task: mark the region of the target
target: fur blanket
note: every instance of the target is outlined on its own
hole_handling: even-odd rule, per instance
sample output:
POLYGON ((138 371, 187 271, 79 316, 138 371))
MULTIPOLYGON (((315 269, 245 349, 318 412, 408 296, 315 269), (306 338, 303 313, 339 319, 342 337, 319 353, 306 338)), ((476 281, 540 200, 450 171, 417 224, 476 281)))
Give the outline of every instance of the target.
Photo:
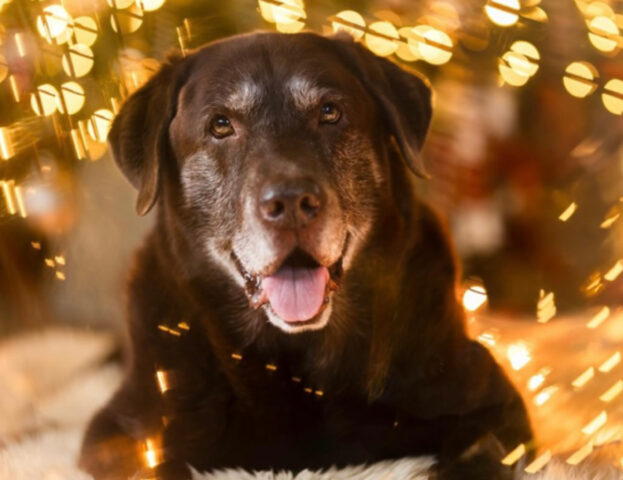
MULTIPOLYGON (((105 403, 122 378, 119 365, 105 361, 115 349, 113 338, 105 334, 61 329, 55 329, 34 334, 27 334, 9 339, 0 344, 0 463, 0 479, 23 480, 88 480, 90 477, 76 468, 75 464, 85 424, 95 411, 105 403)), ((194 473, 197 480, 251 479, 274 480, 342 480, 405 479, 424 480, 429 478, 427 471, 434 462, 430 457, 403 459, 322 472, 305 471, 295 475, 288 472, 246 472, 234 470, 206 474, 194 473)), ((606 480, 623 479, 623 473, 609 464, 585 464, 570 468, 562 459, 553 459, 539 474, 525 474, 519 478, 538 480, 606 480)))

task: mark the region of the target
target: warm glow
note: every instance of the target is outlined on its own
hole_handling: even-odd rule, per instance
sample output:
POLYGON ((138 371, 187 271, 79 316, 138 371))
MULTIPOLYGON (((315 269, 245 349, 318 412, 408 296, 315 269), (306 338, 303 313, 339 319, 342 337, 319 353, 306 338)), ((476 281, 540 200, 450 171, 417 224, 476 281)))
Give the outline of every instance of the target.
POLYGON ((573 62, 567 66, 563 80, 563 84, 568 93, 579 98, 583 98, 593 93, 597 87, 595 80, 598 76, 596 68, 591 64, 587 62, 573 62))
POLYGON ((519 17, 520 4, 519 0, 489 0, 484 8, 489 19, 495 24, 502 27, 508 27, 513 25, 518 21, 519 17))
POLYGON ((610 315, 610 311, 609 307, 605 306, 597 313, 593 316, 586 326, 590 329, 595 329, 605 321, 610 315))
POLYGON ((81 110, 85 102, 85 92, 81 85, 75 82, 67 82, 62 84, 60 90, 62 101, 59 102, 59 111, 62 113, 75 114, 81 110))
POLYGON ((590 21, 589 26, 589 39, 595 48, 603 52, 613 52, 617 47, 617 43, 619 36, 619 31, 615 22, 610 18, 603 16, 597 16, 590 21))
POLYGON ((424 31, 422 35, 422 40, 417 43, 419 54, 427 62, 436 65, 440 65, 448 62, 452 56, 453 43, 449 36, 443 31, 433 28, 429 28, 424 31))
POLYGON ((510 363, 512 368, 517 371, 524 367, 531 359, 530 351, 524 343, 519 342, 509 345, 507 349, 507 357, 510 363))
POLYGON ((464 292, 462 301, 465 309, 471 312, 478 310, 481 306, 485 304, 487 300, 487 294, 484 286, 476 285, 469 288, 464 292))
POLYGON ((92 50, 87 45, 79 44, 73 44, 67 53, 63 54, 62 61, 63 69, 68 76, 75 77, 81 77, 90 72, 94 64, 94 58, 92 50))
POLYGON ((137 5, 144 11, 149 12, 157 10, 163 6, 165 2, 165 0, 136 0, 137 5))
POLYGON ((582 433, 588 435, 592 435, 604 425, 607 421, 607 412, 603 411, 582 429, 582 433))
POLYGON ((346 10, 338 13, 332 23, 333 32, 346 31, 355 39, 361 39, 364 35, 366 23, 363 17, 358 12, 351 10, 346 10))
POLYGON ((88 132, 92 139, 98 142, 105 142, 107 138, 108 132, 110 129, 112 121, 114 117, 113 113, 109 110, 105 109, 99 109, 91 117, 88 124, 88 132))
POLYGON ((129 9, 115 11, 110 17, 111 26, 114 31, 125 35, 136 32, 141 26, 143 22, 143 12, 136 4, 132 4, 129 9))
POLYGON ((610 268, 604 275, 604 279, 610 282, 612 282, 616 280, 623 271, 623 261, 619 260, 618 260, 613 267, 610 268))
POLYGON ((559 216, 558 218, 563 222, 565 222, 571 218, 576 211, 577 210, 577 206, 576 202, 572 202, 559 216))
POLYGON ((375 54, 381 56, 388 56, 392 54, 397 50, 399 37, 397 30, 390 22, 384 21, 378 21, 369 25, 368 29, 368 33, 365 34, 365 42, 367 47, 375 54))
POLYGON ((510 51, 518 54, 511 63, 511 68, 522 75, 531 77, 535 75, 539 67, 538 63, 540 60, 540 55, 536 47, 532 43, 525 41, 516 41, 510 46, 510 51), (514 66, 512 62, 517 60, 519 60, 514 66))
POLYGON ((591 441, 579 449, 567 458, 566 462, 571 465, 576 465, 580 463, 593 452, 593 442, 591 441))
POLYGON ((49 84, 45 84, 38 86, 36 92, 31 95, 31 107, 37 116, 48 116, 54 113, 58 107, 59 103, 59 94, 55 87, 49 84))
POLYGON ((576 378, 572 382, 572 386, 577 389, 582 387, 591 380, 594 376, 594 368, 591 366, 582 373, 576 378))
POLYGON ((97 24, 93 18, 85 16, 74 19, 74 33, 77 43, 89 46, 93 45, 97 39, 98 28, 97 24))
POLYGON ((156 441, 152 439, 147 439, 145 443, 145 450, 144 454, 146 465, 150 468, 154 468, 161 463, 161 460, 157 446, 156 441))
POLYGON ((532 474, 536 473, 544 467, 551 460, 552 456, 551 452, 552 451, 548 450, 538 457, 531 463, 525 468, 525 472, 532 474))
POLYGON ((557 386, 552 385, 552 386, 545 388, 534 397, 534 402, 536 406, 541 406, 549 400, 554 393, 558 390, 557 386))
POLYGON ((537 306, 537 321, 540 323, 546 323, 552 319, 556 315, 557 311, 555 303, 554 293, 552 292, 547 293, 543 290, 540 290, 540 295, 537 306))
POLYGON ((621 115, 623 112, 623 80, 617 79, 612 79, 606 83, 602 95, 602 100, 607 110, 616 115, 621 115))
POLYGON ((522 443, 514 449, 507 455, 502 459, 501 463, 505 465, 510 466, 516 463, 526 452, 526 446, 522 443))
POLYGON ((55 39, 62 36, 66 31, 71 29, 72 18, 62 5, 50 5, 42 9, 44 10, 41 15, 37 17, 37 29, 42 37, 48 39, 55 39))

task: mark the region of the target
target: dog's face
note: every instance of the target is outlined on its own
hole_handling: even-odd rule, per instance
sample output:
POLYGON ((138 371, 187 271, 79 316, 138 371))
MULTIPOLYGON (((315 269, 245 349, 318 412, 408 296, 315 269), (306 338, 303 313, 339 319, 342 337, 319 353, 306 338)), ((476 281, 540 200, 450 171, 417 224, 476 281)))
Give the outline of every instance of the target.
POLYGON ((330 39, 312 35, 254 34, 218 42, 167 65, 124 105, 109 135, 117 162, 139 191, 137 210, 143 215, 160 197, 170 208, 185 235, 197 249, 194 254, 217 262, 246 292, 251 308, 263 308, 270 322, 289 333, 323 328, 330 319, 332 296, 344 272, 348 270, 378 215, 380 202, 391 188, 387 153, 392 136, 404 159, 416 173, 422 173, 418 155, 430 118, 430 92, 421 79, 372 54, 348 39, 330 39))

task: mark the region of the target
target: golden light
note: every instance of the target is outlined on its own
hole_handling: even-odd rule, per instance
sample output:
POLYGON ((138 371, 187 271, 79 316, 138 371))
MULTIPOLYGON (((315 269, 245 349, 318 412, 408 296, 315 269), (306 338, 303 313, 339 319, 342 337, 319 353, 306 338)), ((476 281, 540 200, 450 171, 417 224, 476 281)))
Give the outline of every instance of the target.
POLYGON ((135 3, 128 9, 116 11, 110 16, 111 28, 117 33, 124 35, 136 32, 141 26, 143 22, 143 12, 135 3))
POLYGON ((75 77, 81 77, 87 74, 92 68, 94 64, 94 56, 92 51, 89 46, 77 43, 70 47, 67 53, 63 54, 62 61, 62 65, 63 69, 68 76, 75 77))
POLYGON ((514 449, 501 460, 501 463, 508 466, 514 465, 521 457, 525 455, 526 451, 526 446, 522 443, 514 449))
POLYGON ((603 411, 599 414, 585 426, 581 430, 584 434, 588 435, 592 435, 604 425, 607 421, 607 412, 603 411))
POLYGON ((541 406, 547 402, 551 398, 554 393, 558 391, 558 386, 553 385, 544 389, 540 392, 534 397, 534 402, 536 406, 541 406))
POLYGON ((351 10, 346 10, 338 13, 332 23, 332 28, 334 32, 345 31, 357 40, 362 38, 365 32, 366 23, 362 15, 355 11, 351 10))
POLYGON ((615 22, 610 18, 603 16, 597 16, 592 19, 589 24, 589 31, 588 36, 590 41, 595 48, 603 52, 613 52, 617 47, 617 41, 619 34, 618 28, 615 22))
POLYGON ((261 16, 268 22, 276 24, 278 31, 285 33, 295 33, 301 30, 305 25, 304 20, 306 17, 305 6, 303 0, 260 0, 258 1, 261 16))
POLYGON ((503 54, 498 63, 498 67, 500 75, 504 82, 517 88, 526 84, 530 77, 527 73, 530 68, 521 68, 530 64, 529 60, 521 54, 509 51, 503 54))
POLYGON ((619 395, 623 390, 623 380, 618 380, 607 390, 599 397, 600 401, 607 403, 611 401, 619 395))
POLYGON ((558 218, 560 221, 565 222, 569 220, 577 210, 577 206, 576 202, 572 202, 559 216, 558 218))
POLYGON ((610 282, 612 282, 617 279, 619 275, 623 272, 623 261, 619 260, 618 260, 613 267, 610 268, 604 275, 604 279, 610 282))
POLYGON ((529 465, 525 467, 524 471, 527 473, 532 474, 536 473, 542 469, 551 460, 552 456, 551 452, 552 451, 548 450, 538 457, 532 462, 529 465))
POLYGON ((507 351, 507 357, 510 363, 512 368, 517 371, 521 369, 530 362, 531 358, 530 352, 528 348, 525 344, 521 342, 517 342, 512 344, 508 346, 507 351))
POLYGON ((486 14, 493 24, 503 27, 509 27, 513 25, 518 21, 519 17, 520 4, 519 0, 488 0, 484 8, 486 14))
POLYGON ((7 160, 11 158, 15 153, 12 142, 12 138, 11 133, 9 129, 5 127, 0 127, 0 156, 3 160, 7 160))
POLYGON ((16 185, 14 187, 14 194, 16 201, 19 213, 22 218, 26 218, 27 214, 23 197, 22 189, 20 186, 16 185))
POLYGON ((536 374, 531 376, 527 382, 527 386, 530 391, 535 391, 542 386, 545 381, 547 376, 551 371, 548 369, 542 369, 536 374))
POLYGON ((610 5, 600 1, 591 1, 586 7, 583 12, 584 16, 589 19, 591 19, 597 16, 604 16, 610 18, 614 18, 615 14, 610 5))
POLYGON ((478 341, 492 347, 495 345, 498 339, 498 335, 494 332, 489 331, 485 332, 484 332, 478 336, 478 341))
POLYGON ((412 27, 403 27, 398 30, 398 35, 406 41, 399 42, 398 47, 395 53, 399 58, 403 60, 408 62, 412 62, 417 60, 421 58, 418 51, 415 43, 413 30, 412 27))
POLYGON ((18 54, 21 58, 26 56, 26 51, 24 39, 24 34, 20 32, 18 32, 13 36, 18 54))
POLYGON ((136 2, 134 1, 136 0, 106 0, 106 3, 111 7, 117 9, 124 9, 129 7, 136 2))
POLYGON ((587 328, 591 329, 595 329, 600 325, 608 318, 610 314, 610 310, 608 306, 605 306, 600 309, 598 313, 593 316, 590 321, 586 324, 587 328))
POLYGON ((608 373, 613 369, 619 364, 621 360, 621 356, 620 352, 616 352, 600 365, 597 369, 602 373, 608 373))
POLYGON ((605 215, 604 219, 600 225, 600 228, 605 229, 607 229, 611 227, 620 217, 620 213, 617 208, 613 208, 605 215))
POLYGON ((577 465, 580 463, 593 452, 593 441, 590 441, 584 446, 579 449, 567 458, 566 462, 571 465, 577 465))
POLYGON ((50 5, 42 9, 43 10, 42 14, 38 16, 36 22, 38 31, 43 38, 50 39, 55 39, 63 35, 68 29, 71 30, 72 18, 62 5, 50 5))
POLYGON ((15 203, 13 199, 13 192, 12 192, 14 184, 14 180, 0 180, 0 186, 2 190, 4 197, 6 208, 9 214, 11 215, 15 214, 17 210, 16 211, 15 203))
POLYGON ((390 22, 384 21, 378 21, 370 24, 364 39, 367 47, 374 53, 379 56, 388 56, 392 54, 397 50, 399 37, 397 29, 390 22))
POLYGON ((465 290, 463 295, 462 302, 465 309, 471 312, 473 312, 477 310, 486 303, 487 299, 487 294, 486 290, 484 286, 478 285, 474 285, 465 290))
POLYGON ((581 388, 587 383, 594 377, 594 367, 591 366, 583 372, 571 382, 572 386, 577 389, 581 388))
POLYGON ((623 80, 617 79, 612 79, 606 83, 604 87, 604 91, 602 94, 602 102, 608 111, 616 115, 621 115, 623 112, 623 80))
POLYGON ((85 92, 81 85, 76 82, 71 81, 63 84, 60 86, 61 100, 59 103, 59 110, 61 113, 74 114, 81 110, 85 102, 85 92))
POLYGON ((161 8, 165 2, 165 0, 136 0, 137 5, 144 11, 150 12, 153 11, 157 10, 161 8))
POLYGON ((74 19, 74 33, 76 42, 84 45, 91 46, 94 44, 97 39, 98 31, 98 26, 94 19, 88 16, 82 16, 74 19))
POLYGON ((146 465, 150 468, 154 468, 159 465, 162 461, 159 450, 158 443, 155 439, 147 439, 145 442, 145 447, 144 456, 146 465))
POLYGON ((510 51, 518 54, 523 57, 520 63, 511 67, 516 71, 521 72, 521 74, 531 77, 535 75, 539 67, 538 63, 540 60, 540 54, 536 47, 532 43, 521 40, 513 43, 510 48, 510 51))
POLYGON ((58 107, 59 103, 59 95, 57 89, 53 86, 49 84, 43 84, 38 86, 35 93, 31 94, 31 107, 37 116, 48 116, 54 113, 58 107))
POLYGON ((156 377, 158 385, 160 392, 164 394, 165 392, 169 390, 169 386, 168 377, 166 371, 162 370, 158 370, 156 373, 156 377))
POLYGON ((556 315, 557 311, 555 303, 554 293, 552 292, 547 293, 541 288, 537 307, 537 321, 540 323, 546 323, 552 319, 556 315))
POLYGON ((595 80, 598 76, 597 69, 591 64, 587 62, 573 62, 567 66, 563 80, 563 84, 568 93, 579 98, 583 98, 593 93, 597 87, 595 80))
POLYGON ((453 44, 449 36, 444 32, 438 29, 432 27, 427 29, 421 34, 422 40, 417 43, 418 52, 423 60, 434 65, 441 65, 446 63, 451 59, 453 44))
POLYGON ((105 142, 113 120, 114 115, 109 109, 100 109, 95 111, 89 120, 87 129, 89 134, 92 139, 98 142, 105 142))
POLYGON ((0 56, 0 83, 4 81, 8 75, 9 70, 8 68, 8 64, 5 58, 1 53, 0 56))

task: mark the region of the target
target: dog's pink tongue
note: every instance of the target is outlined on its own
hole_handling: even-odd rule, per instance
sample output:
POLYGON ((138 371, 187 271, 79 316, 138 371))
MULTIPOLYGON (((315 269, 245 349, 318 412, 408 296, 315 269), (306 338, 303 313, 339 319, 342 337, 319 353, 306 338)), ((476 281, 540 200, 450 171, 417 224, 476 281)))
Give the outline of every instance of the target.
POLYGON ((279 317, 288 322, 299 322, 311 319, 319 312, 324 300, 327 283, 330 277, 327 267, 307 268, 301 268, 283 267, 274 274, 263 279, 262 288, 268 299, 273 310, 279 317))

